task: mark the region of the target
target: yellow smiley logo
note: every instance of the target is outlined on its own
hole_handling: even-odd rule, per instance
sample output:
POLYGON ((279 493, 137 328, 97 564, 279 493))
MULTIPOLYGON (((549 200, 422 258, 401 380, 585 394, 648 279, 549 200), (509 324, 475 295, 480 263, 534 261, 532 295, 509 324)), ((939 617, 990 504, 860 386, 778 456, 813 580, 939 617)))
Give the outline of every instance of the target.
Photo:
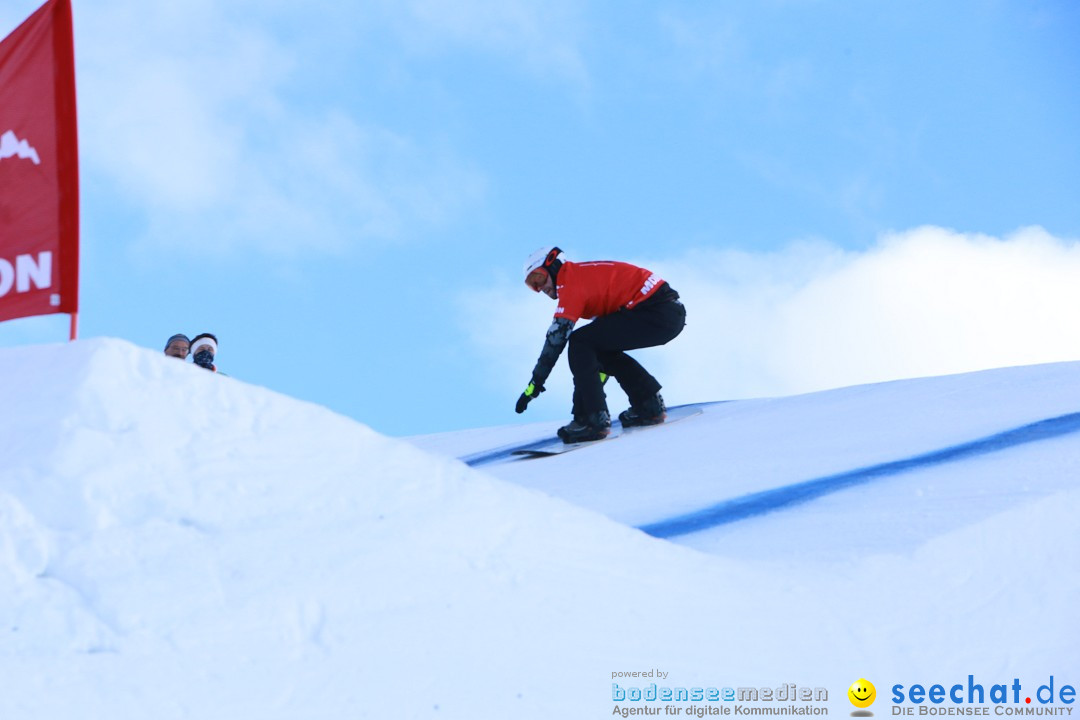
POLYGON ((852 704, 858 708, 866 708, 870 706, 876 698, 876 690, 873 684, 865 679, 859 679, 849 687, 848 696, 852 704))

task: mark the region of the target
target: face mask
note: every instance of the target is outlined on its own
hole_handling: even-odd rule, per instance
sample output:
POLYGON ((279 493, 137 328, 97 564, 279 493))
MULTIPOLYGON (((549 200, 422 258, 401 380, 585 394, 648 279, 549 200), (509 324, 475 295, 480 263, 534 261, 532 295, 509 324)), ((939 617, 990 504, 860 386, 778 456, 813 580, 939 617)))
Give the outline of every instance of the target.
POLYGON ((202 349, 194 355, 193 360, 195 364, 209 370, 213 370, 213 365, 214 353, 208 349, 202 349))

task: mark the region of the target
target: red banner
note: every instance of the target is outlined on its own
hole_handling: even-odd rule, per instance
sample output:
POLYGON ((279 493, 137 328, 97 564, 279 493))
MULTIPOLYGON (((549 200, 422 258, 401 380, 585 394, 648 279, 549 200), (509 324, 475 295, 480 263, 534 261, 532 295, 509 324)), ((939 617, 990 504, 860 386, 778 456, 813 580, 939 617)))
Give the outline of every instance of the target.
POLYGON ((70 0, 49 0, 0 43, 0 321, 35 315, 70 313, 74 317, 78 308, 79 231, 78 165, 73 39, 70 0))

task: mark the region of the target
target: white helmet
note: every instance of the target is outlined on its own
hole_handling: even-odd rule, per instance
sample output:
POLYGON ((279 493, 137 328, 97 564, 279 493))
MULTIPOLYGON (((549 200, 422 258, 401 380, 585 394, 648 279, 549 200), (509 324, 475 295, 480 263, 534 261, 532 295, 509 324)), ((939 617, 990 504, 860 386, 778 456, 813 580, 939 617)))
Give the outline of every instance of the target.
POLYGON ((561 249, 555 246, 544 246, 531 254, 525 263, 523 275, 526 277, 535 270, 540 269, 544 269, 554 279, 563 262, 566 260, 565 255, 561 249))

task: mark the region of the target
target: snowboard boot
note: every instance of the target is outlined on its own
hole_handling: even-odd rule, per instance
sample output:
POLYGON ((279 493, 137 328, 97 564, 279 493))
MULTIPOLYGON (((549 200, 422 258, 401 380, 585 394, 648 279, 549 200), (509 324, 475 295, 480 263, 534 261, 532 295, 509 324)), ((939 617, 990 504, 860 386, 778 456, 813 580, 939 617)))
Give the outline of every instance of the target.
POLYGON ((632 404, 630 408, 619 415, 619 419, 623 427, 630 427, 654 425, 662 423, 666 418, 666 407, 661 395, 657 394, 648 398, 637 405, 632 404))
POLYGON ((608 436, 611 425, 610 416, 607 411, 603 410, 580 416, 576 416, 572 422, 560 428, 557 433, 559 438, 566 444, 600 440, 608 436))

